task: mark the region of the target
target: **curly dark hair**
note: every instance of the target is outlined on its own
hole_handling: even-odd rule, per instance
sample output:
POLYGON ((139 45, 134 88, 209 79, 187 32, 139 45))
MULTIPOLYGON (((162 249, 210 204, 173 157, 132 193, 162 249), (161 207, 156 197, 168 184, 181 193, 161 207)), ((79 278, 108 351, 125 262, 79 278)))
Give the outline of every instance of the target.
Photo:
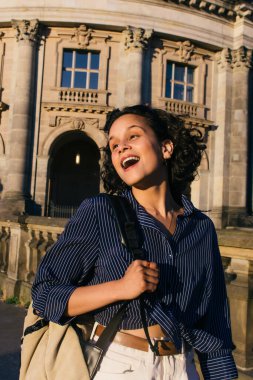
MULTIPOLYGON (((140 105, 136 105, 123 108, 122 110, 116 109, 108 114, 105 126, 105 130, 108 134, 111 127, 115 120, 124 115, 131 114, 144 117, 149 125, 155 133, 160 143, 167 139, 171 140, 174 146, 172 157, 167 162, 168 176, 172 194, 175 200, 181 204, 181 196, 187 189, 197 174, 197 169, 200 163, 203 151, 206 147, 202 141, 202 135, 200 131, 195 128, 186 128, 183 121, 179 117, 160 109, 151 108, 150 106, 140 105)), ((111 152, 108 143, 105 149, 105 157, 102 170, 101 175, 106 192, 113 194, 119 194, 130 187, 121 180, 113 166, 111 158, 111 152)))

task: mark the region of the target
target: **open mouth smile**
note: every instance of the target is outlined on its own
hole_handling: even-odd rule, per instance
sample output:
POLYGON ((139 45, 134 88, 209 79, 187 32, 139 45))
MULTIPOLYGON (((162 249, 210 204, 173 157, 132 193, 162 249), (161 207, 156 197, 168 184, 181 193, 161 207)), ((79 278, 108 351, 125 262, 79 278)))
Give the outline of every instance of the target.
POLYGON ((137 156, 130 156, 126 158, 123 158, 121 161, 121 165, 124 170, 125 168, 125 170, 134 165, 138 162, 139 162, 140 158, 137 156))

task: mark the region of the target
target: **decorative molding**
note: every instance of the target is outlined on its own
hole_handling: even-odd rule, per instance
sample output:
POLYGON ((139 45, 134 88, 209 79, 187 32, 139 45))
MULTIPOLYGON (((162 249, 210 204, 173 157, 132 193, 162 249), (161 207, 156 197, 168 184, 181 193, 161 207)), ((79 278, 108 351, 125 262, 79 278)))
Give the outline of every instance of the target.
POLYGON ((178 50, 176 50, 176 54, 178 54, 180 58, 181 61, 186 63, 189 62, 194 51, 195 47, 189 40, 185 40, 187 41, 181 41, 177 42, 178 47, 179 46, 178 50))
POLYGON ((68 125, 70 129, 79 130, 83 130, 87 128, 88 127, 98 128, 99 126, 99 120, 94 118, 83 118, 67 116, 52 116, 50 119, 49 125, 52 127, 60 127, 68 125))
POLYGON ((235 9, 236 15, 240 18, 247 18, 251 20, 252 22, 253 18, 253 5, 251 4, 244 3, 236 5, 234 9, 235 9))
POLYGON ((129 26, 127 26, 127 27, 122 33, 124 45, 125 50, 135 49, 144 49, 148 47, 148 45, 149 41, 152 36, 153 32, 153 30, 146 30, 142 28, 137 28, 129 26))
POLYGON ((253 59, 253 52, 251 49, 247 49, 247 48, 243 46, 236 50, 233 50, 232 53, 232 66, 233 68, 242 67, 250 68, 252 67, 253 59))
POLYGON ((185 6, 190 7, 209 14, 224 18, 230 21, 236 21, 237 18, 246 18, 253 22, 253 4, 249 1, 242 2, 241 4, 235 4, 239 2, 232 1, 210 0, 163 0, 164 2, 168 2, 172 1, 180 6, 185 6))
POLYGON ((82 24, 77 28, 75 28, 74 35, 71 39, 73 39, 79 46, 83 48, 87 48, 89 45, 90 41, 92 38, 92 33, 93 33, 92 29, 88 29, 86 25, 82 24))
POLYGON ((229 48, 225 48, 217 53, 216 56, 217 63, 219 68, 224 69, 222 68, 230 67, 231 65, 232 60, 232 56, 231 49, 229 48))
POLYGON ((236 68, 241 68, 243 67, 248 68, 252 68, 253 62, 253 52, 252 50, 245 47, 246 46, 241 46, 240 48, 233 50, 229 48, 226 48, 216 54, 217 63, 219 68, 224 68, 229 67, 233 69, 236 68))
POLYGON ((12 26, 16 31, 16 38, 18 42, 22 40, 30 41, 35 42, 38 40, 39 21, 38 19, 30 20, 18 20, 12 19, 11 22, 12 22, 12 26))
POLYGON ((44 102, 43 104, 43 108, 48 112, 52 111, 73 112, 91 113, 96 114, 105 114, 105 115, 112 111, 113 111, 113 107, 94 105, 88 105, 84 104, 76 105, 71 104, 71 105, 59 103, 54 103, 52 102, 48 103, 44 102))

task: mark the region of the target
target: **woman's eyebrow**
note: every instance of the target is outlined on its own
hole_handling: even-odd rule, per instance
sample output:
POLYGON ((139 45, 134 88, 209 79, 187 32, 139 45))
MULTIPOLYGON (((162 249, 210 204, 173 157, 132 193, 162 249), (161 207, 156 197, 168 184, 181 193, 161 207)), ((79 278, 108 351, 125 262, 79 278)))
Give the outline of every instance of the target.
MULTIPOLYGON (((128 127, 127 130, 128 130, 132 128, 136 128, 136 127, 141 129, 144 130, 145 130, 144 127, 143 127, 139 125, 132 125, 128 127)), ((114 138, 116 137, 112 136, 111 136, 108 141, 110 141, 114 138)))

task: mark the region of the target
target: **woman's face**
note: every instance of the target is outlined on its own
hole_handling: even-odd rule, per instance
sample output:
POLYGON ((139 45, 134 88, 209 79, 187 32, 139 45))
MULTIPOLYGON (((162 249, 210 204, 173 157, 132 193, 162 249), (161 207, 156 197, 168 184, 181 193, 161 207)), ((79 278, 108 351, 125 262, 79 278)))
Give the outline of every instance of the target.
POLYGON ((112 125, 109 134, 109 143, 113 166, 120 177, 127 185, 144 189, 151 186, 157 185, 167 178, 167 173, 166 168, 163 164, 163 144, 159 142, 152 128, 149 126, 145 117, 131 114, 120 116, 112 125))

